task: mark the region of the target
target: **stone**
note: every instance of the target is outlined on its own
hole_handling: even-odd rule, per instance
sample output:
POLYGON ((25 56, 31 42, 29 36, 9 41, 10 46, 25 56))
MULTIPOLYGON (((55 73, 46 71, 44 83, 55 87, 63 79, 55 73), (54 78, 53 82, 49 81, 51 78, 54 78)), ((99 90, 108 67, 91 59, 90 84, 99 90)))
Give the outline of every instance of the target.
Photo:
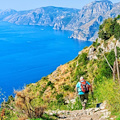
POLYGON ((106 108, 106 104, 107 104, 105 100, 101 105, 100 103, 100 109, 102 110, 106 108))

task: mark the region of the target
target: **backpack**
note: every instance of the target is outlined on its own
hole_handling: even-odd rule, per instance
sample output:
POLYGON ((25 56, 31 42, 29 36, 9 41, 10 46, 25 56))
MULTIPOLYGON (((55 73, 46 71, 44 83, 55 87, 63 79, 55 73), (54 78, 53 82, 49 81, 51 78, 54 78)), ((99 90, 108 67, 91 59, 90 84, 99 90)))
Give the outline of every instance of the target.
POLYGON ((79 83, 81 83, 81 91, 85 93, 88 93, 89 91, 89 87, 90 87, 84 79, 84 81, 79 83))

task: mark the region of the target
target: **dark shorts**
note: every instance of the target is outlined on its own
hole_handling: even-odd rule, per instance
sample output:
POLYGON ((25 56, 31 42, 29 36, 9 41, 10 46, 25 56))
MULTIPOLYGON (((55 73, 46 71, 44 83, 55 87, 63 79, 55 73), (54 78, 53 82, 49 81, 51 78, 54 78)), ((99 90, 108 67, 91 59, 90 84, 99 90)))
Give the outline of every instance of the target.
POLYGON ((79 96, 82 106, 87 103, 88 99, 88 93, 87 93, 83 95, 79 95, 79 96))

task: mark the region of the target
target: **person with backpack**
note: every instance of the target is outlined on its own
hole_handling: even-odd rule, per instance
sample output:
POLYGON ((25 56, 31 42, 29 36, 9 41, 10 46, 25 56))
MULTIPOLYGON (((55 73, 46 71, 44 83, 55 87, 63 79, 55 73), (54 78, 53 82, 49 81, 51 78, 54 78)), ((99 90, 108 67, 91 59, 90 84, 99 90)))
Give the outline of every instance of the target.
POLYGON ((82 109, 85 110, 87 101, 88 101, 88 95, 90 88, 91 90, 92 95, 93 94, 92 89, 92 85, 89 85, 91 84, 87 81, 85 81, 83 77, 80 77, 80 81, 76 84, 76 91, 80 99, 82 105, 82 109))

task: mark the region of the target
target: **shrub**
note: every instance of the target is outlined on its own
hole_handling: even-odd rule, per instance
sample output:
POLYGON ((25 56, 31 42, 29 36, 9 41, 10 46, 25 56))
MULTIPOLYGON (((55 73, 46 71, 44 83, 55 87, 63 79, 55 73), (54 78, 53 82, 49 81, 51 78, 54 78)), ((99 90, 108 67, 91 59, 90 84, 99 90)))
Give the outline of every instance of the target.
POLYGON ((65 91, 69 91, 74 92, 74 88, 69 85, 64 85, 63 88, 65 91))
MULTIPOLYGON (((112 71, 107 62, 105 61, 107 60, 104 60, 101 65, 100 74, 101 76, 105 76, 106 78, 110 78, 112 75, 112 71)), ((113 67, 113 66, 115 59, 115 54, 113 50, 109 53, 108 53, 106 57, 107 57, 107 59, 112 67, 113 67)))
POLYGON ((85 75, 86 73, 86 71, 81 70, 78 66, 77 68, 74 75, 74 80, 77 81, 80 77, 81 76, 85 75))
POLYGON ((63 94, 61 93, 59 94, 57 94, 56 98, 57 100, 61 98, 63 98, 63 94))
POLYGON ((100 53, 104 50, 101 48, 98 49, 100 53))
POLYGON ((78 62, 81 63, 82 62, 85 66, 88 62, 88 60, 87 55, 89 54, 85 53, 82 53, 79 57, 78 62))
POLYGON ((120 37, 120 24, 118 23, 117 22, 117 21, 120 17, 120 15, 117 15, 119 16, 113 19, 109 18, 104 21, 102 25, 100 25, 98 35, 99 33, 99 38, 101 38, 105 40, 107 40, 112 36, 114 35, 116 39, 119 39, 120 37))
POLYGON ((67 91, 70 89, 70 85, 64 85, 63 88, 66 92, 67 91))
POLYGON ((42 80, 47 81, 48 81, 48 77, 42 77, 42 80))
POLYGON ((50 80, 47 84, 47 86, 51 85, 52 82, 50 80))
POLYGON ((56 97, 58 105, 61 105, 65 103, 65 100, 63 98, 63 94, 61 92, 59 95, 58 93, 56 97))
POLYGON ((46 86, 50 86, 52 90, 54 87, 54 83, 53 83, 50 81, 49 81, 46 86))
POLYGON ((88 48, 88 46, 86 46, 82 49, 84 49, 88 48))
POLYGON ((102 82, 103 83, 98 84, 98 85, 95 92, 95 96, 98 100, 100 102, 106 101, 108 106, 111 110, 112 111, 116 112, 120 112, 120 88, 118 83, 116 82, 115 84, 112 79, 107 79, 102 82))
POLYGON ((96 47, 100 46, 100 43, 97 43, 96 47))
POLYGON ((30 96, 29 95, 24 93, 25 92, 19 92, 19 95, 17 91, 16 91, 17 100, 16 101, 16 106, 22 114, 28 115, 26 116, 29 118, 34 118, 41 117, 43 113, 43 111, 44 111, 46 107, 42 106, 37 106, 39 107, 34 106, 31 104, 32 102, 35 98, 36 97, 30 96))
POLYGON ((93 42, 93 46, 96 47, 96 42, 93 42))

